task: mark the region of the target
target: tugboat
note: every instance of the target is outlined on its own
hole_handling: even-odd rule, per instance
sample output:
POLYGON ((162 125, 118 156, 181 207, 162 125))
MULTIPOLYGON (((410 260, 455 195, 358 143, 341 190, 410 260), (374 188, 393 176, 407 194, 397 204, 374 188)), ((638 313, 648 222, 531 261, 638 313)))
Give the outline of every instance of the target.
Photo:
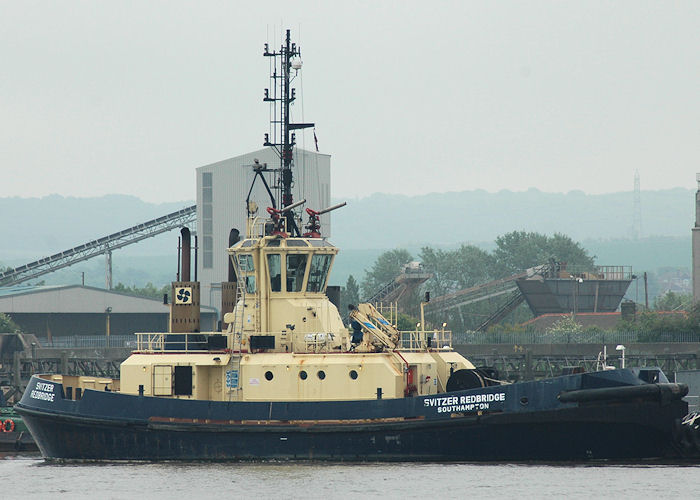
POLYGON ((323 237, 318 216, 339 206, 321 210, 305 209, 309 218, 303 233, 292 195, 294 131, 312 124, 290 124, 290 72, 298 68, 299 48, 287 38, 279 52, 270 52, 266 44, 264 55, 280 61, 280 98, 266 94, 265 99, 280 104, 280 143, 264 142, 280 151, 280 206, 262 174, 266 167, 255 164, 255 180, 260 176, 270 196, 269 217, 258 216, 256 204, 247 199, 248 222, 243 240, 233 232, 228 251, 234 274, 235 308, 224 316, 225 331, 201 332, 198 320, 199 286, 182 268, 183 281, 174 282, 169 333, 138 333, 136 349, 122 364, 119 380, 51 374, 33 376, 21 401, 16 405, 46 460, 250 460, 283 459, 399 461, 579 461, 595 459, 643 459, 673 455, 681 420, 688 413, 685 385, 670 383, 658 368, 611 370, 510 384, 499 381, 494 373, 478 369, 452 348, 449 330, 401 332, 371 304, 352 305, 350 329, 345 326, 339 311, 326 294, 328 277, 338 249, 323 237))

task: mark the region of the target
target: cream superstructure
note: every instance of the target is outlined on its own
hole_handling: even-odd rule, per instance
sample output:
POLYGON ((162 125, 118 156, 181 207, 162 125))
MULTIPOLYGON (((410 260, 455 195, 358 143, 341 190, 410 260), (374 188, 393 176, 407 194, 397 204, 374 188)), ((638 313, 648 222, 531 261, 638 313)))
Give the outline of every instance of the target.
MULTIPOLYGON (((337 308, 326 296, 327 280, 338 249, 325 239, 318 237, 286 237, 283 218, 273 221, 250 218, 247 237, 228 249, 237 277, 237 301, 234 310, 224 316, 225 332, 147 333, 137 334, 137 349, 121 366, 121 379, 110 384, 106 379, 100 382, 110 390, 157 397, 225 401, 307 401, 399 398, 445 392, 447 381, 454 371, 475 367, 452 349, 450 332, 439 330, 433 331, 399 332, 371 304, 359 304, 350 314, 358 336, 354 344, 337 308)), ((175 290, 171 311, 179 306, 181 291, 175 290)), ((72 387, 83 387, 82 381, 71 378, 72 387)))

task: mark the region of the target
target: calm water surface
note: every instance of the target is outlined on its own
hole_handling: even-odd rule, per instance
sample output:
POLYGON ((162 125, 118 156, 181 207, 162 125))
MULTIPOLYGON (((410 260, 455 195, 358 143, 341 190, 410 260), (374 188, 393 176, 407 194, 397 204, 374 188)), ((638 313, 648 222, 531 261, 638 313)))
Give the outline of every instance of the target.
POLYGON ((0 455, 0 470, 3 479, 0 488, 0 499, 46 499, 58 497, 76 499, 123 499, 146 498, 161 499, 286 498, 424 498, 429 500, 447 498, 522 498, 613 499, 624 498, 647 499, 700 499, 700 465, 560 465, 400 464, 276 463, 233 463, 47 464, 36 455, 0 455))

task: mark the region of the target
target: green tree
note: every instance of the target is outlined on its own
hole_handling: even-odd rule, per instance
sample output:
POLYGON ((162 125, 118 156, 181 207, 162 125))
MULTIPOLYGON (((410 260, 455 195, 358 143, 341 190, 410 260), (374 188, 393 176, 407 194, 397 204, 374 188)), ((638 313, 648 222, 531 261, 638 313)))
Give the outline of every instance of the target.
POLYGON ((359 285, 353 276, 350 274, 345 286, 341 288, 341 298, 340 313, 343 318, 348 314, 348 305, 350 304, 357 305, 360 301, 360 294, 359 285))
POLYGON ((362 282, 361 286, 364 299, 371 297, 374 294, 384 285, 388 283, 402 271, 404 265, 412 261, 414 259, 407 250, 401 249, 395 249, 381 254, 377 259, 370 270, 365 270, 365 276, 362 282))
MULTIPOLYGON (((593 259, 580 244, 565 235, 557 233, 551 236, 533 232, 515 231, 498 237, 496 241, 496 248, 491 254, 473 245, 463 244, 455 250, 434 249, 430 247, 422 248, 419 256, 425 271, 433 275, 423 287, 421 291, 430 291, 433 298, 452 293, 520 272, 528 268, 547 263, 552 259, 561 262, 566 262, 570 270, 592 270, 594 263, 593 259)), ((496 309, 503 303, 504 297, 495 297, 484 301, 452 308, 437 314, 426 310, 426 321, 436 325, 446 322, 453 331, 462 331, 476 328, 496 309)), ((397 249, 383 253, 366 273, 361 285, 364 298, 370 297, 402 271, 403 266, 412 260, 411 254, 405 250, 397 249)), ((504 319, 509 322, 522 322, 532 317, 529 309, 523 304, 504 319)), ((404 310, 417 310, 420 301, 418 292, 402 299, 404 310)))
POLYGON ((360 301, 360 290, 359 285, 353 276, 354 275, 350 275, 347 280, 345 289, 348 299, 348 303, 357 305, 360 301))
POLYGON ((158 289, 151 281, 141 288, 134 286, 127 286, 120 282, 116 286, 112 287, 114 291, 136 296, 157 299, 161 299, 164 294, 169 294, 171 291, 171 285, 165 285, 158 289))
POLYGON ((497 324, 489 326, 486 333, 497 335, 498 334, 508 334, 521 333, 525 332, 532 331, 531 325, 516 324, 507 322, 502 322, 497 324))
POLYGON ((16 331, 20 330, 20 328, 11 318, 11 317, 3 313, 0 313, 0 333, 13 333, 16 331))
POLYGON ((693 298, 692 294, 675 293, 672 291, 668 291, 662 295, 655 298, 653 304, 653 309, 659 311, 666 311, 689 310, 691 307, 693 302, 693 298))
POLYGON ((572 315, 567 315, 554 322, 550 327, 546 329, 546 333, 551 334, 562 334, 580 333, 584 331, 583 326, 575 321, 572 315))
POLYGON ((589 255, 587 250, 568 236, 560 233, 556 233, 552 236, 548 237, 546 250, 558 261, 565 262, 569 265, 579 267, 583 270, 590 271, 595 267, 595 257, 589 255))
POLYGON ((456 291, 457 284, 453 272, 453 266, 451 262, 451 252, 438 249, 436 250, 429 247, 423 247, 419 255, 425 271, 434 275, 429 279, 424 288, 430 291, 433 297, 444 295, 456 291))
POLYGON ((492 256, 487 252, 475 246, 463 244, 453 252, 452 271, 454 273, 458 289, 462 289, 472 287, 489 281, 494 278, 493 274, 494 260, 492 256))
POLYGON ((594 260, 581 245, 565 235, 558 233, 550 237, 541 233, 520 231, 514 231, 496 238, 497 248, 492 252, 495 259, 496 273, 501 277, 505 277, 535 266, 547 263, 552 258, 560 262, 566 262, 570 270, 573 266, 590 271, 594 266, 594 260))
POLYGON ((417 328, 418 319, 412 316, 403 313, 399 313, 397 320, 397 329, 400 331, 415 331, 417 328))
MULTIPOLYGON (((473 245, 463 244, 459 248, 449 251, 425 247, 421 250, 420 257, 425 271, 430 273, 434 276, 423 286, 424 290, 430 291, 433 298, 452 293, 493 280, 493 257, 487 252, 473 245)), ((440 325, 445 321, 453 331, 461 331, 473 329, 480 324, 494 306, 486 303, 476 303, 442 311, 438 313, 431 313, 429 306, 426 313, 426 321, 435 325, 440 325)))
POLYGON ((700 306, 696 304, 692 306, 687 314, 665 314, 660 311, 655 311, 643 312, 637 316, 635 321, 619 321, 616 330, 623 331, 637 332, 639 342, 666 342, 678 335, 682 335, 687 339, 689 334, 694 334, 695 338, 691 341, 700 341, 700 306))
POLYGON ((459 248, 451 251, 435 250, 429 247, 423 247, 419 256, 426 272, 434 274, 424 287, 435 297, 471 287, 492 280, 493 257, 485 251, 472 245, 462 244, 459 248))

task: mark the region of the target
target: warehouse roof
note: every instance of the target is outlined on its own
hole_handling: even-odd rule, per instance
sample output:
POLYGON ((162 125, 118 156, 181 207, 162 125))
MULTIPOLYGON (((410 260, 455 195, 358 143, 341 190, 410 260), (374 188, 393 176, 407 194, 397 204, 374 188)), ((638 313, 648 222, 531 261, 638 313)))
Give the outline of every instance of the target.
MULTIPOLYGON (((5 313, 104 313, 109 307, 112 314, 127 313, 161 313, 166 315, 169 311, 169 307, 163 304, 162 300, 136 296, 99 288, 78 285, 38 286, 19 286, 10 287, 0 287, 0 312, 5 313)), ((217 309, 207 306, 201 306, 202 312, 214 313, 217 309)))

